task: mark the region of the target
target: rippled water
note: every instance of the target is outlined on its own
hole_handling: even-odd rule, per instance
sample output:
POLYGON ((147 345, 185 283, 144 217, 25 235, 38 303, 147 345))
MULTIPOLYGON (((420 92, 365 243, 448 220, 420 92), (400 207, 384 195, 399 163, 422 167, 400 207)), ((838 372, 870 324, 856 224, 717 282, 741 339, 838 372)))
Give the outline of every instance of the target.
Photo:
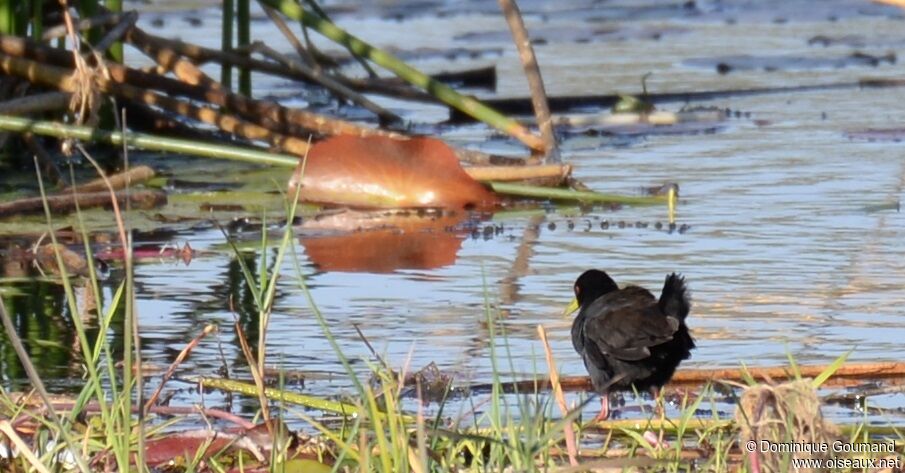
MULTIPOLYGON (((502 232, 485 239, 481 222, 476 235, 461 231, 454 262, 434 269, 399 269, 389 273, 325 271, 307 255, 305 244, 295 243, 312 295, 348 357, 371 358, 353 324, 392 365, 417 369, 431 362, 457 375, 456 383, 488 381, 491 371, 484 297, 500 310, 518 378, 545 367, 535 325, 544 324, 563 374, 585 374, 569 340, 570 320, 560 316, 576 276, 589 267, 605 269, 620 283, 659 288, 667 272, 683 272, 693 292, 693 310, 688 322, 699 346, 683 367, 785 364, 789 352, 801 363, 827 363, 851 349, 853 361, 900 360, 905 354, 905 220, 893 204, 902 200, 905 181, 905 143, 851 139, 845 132, 905 125, 905 88, 850 89, 722 98, 696 104, 745 112, 727 119, 716 133, 626 137, 574 135, 562 141, 564 160, 575 165, 575 176, 595 190, 637 195, 642 187, 677 181, 682 189, 677 222, 689 226, 686 232, 656 230, 655 223, 667 221, 666 207, 628 207, 618 210, 597 210, 577 216, 554 212, 534 217, 497 217, 502 232)), ((603 3, 588 14, 582 1, 564 4, 529 2, 523 6, 531 32, 548 40, 536 46, 550 95, 640 93, 640 75, 652 71, 647 87, 654 93, 846 82, 866 77, 901 77, 901 64, 716 72, 718 59, 737 55, 844 58, 857 51, 875 55, 904 52, 905 34, 902 11, 858 1, 838 2, 697 2, 697 15, 686 14, 680 4, 603 3), (816 35, 861 37, 863 46, 807 44, 816 35), (575 31, 603 31, 586 42, 576 42, 575 31)), ((184 230, 173 241, 189 241, 195 250, 217 250, 184 265, 167 261, 141 264, 136 271, 144 353, 150 363, 168 364, 205 323, 219 323, 227 365, 244 365, 233 327, 231 304, 247 303, 241 272, 218 229, 184 230)), ((381 46, 500 50, 454 63, 430 56, 414 63, 430 71, 497 64, 499 96, 525 96, 526 86, 504 22, 495 9, 473 5, 440 17, 417 11, 401 20, 382 18, 399 8, 394 3, 372 12, 336 14, 338 22, 381 46)), ((332 375, 343 371, 298 286, 290 259, 283 267, 268 337, 270 361, 288 369, 332 375)), ((205 20, 198 31, 183 32, 182 12, 160 12, 142 19, 164 18, 163 34, 181 31, 187 40, 217 44, 217 10, 200 9, 193 14, 205 20)), ((492 151, 518 149, 477 125, 448 130, 450 142, 492 151)), ((204 342, 181 368, 180 375, 214 374, 222 363, 217 343, 204 342)), ((305 392, 334 395, 351 387, 344 375, 306 381, 305 392)), ((436 108, 387 100, 408 117, 421 120, 439 116, 436 108)), ((295 86, 280 79, 260 81, 261 93, 288 94, 295 86)), ((901 396, 887 400, 894 408, 903 406, 901 396)), ((676 111, 682 104, 664 104, 660 108, 676 111)), ((270 27, 257 21, 254 35, 270 27)), ((199 177, 216 181, 217 170, 199 177)), ((195 399, 188 389, 177 400, 195 399)), ((278 45, 277 31, 267 31, 278 45)))

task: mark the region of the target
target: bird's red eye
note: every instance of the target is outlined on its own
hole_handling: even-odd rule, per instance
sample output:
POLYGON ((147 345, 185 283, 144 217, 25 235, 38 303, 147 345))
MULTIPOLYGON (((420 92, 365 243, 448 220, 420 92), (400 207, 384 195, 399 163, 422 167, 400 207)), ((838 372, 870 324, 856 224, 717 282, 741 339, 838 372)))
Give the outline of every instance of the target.
POLYGON ((574 292, 576 295, 577 297, 580 293, 580 287, 577 285, 575 285, 574 288, 574 292))

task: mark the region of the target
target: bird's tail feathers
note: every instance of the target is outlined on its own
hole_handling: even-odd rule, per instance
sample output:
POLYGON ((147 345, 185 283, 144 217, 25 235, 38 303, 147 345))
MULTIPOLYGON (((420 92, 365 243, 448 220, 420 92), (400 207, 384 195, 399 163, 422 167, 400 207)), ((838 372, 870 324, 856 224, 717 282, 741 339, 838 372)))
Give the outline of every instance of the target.
POLYGON ((690 311, 690 297, 689 292, 686 286, 684 277, 675 273, 671 273, 666 279, 658 304, 661 310, 665 315, 674 317, 683 322, 690 311))

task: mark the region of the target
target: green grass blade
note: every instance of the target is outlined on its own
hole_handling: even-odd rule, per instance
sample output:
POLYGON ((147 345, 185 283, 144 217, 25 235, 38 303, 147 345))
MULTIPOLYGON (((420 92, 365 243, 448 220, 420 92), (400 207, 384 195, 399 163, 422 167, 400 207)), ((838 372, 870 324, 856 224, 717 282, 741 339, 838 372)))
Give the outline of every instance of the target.
POLYGON ((841 367, 853 351, 853 349, 842 354, 812 381, 812 386, 816 389, 820 387, 825 382, 841 367))
POLYGON ((787 350, 787 357, 790 366, 790 370, 792 374, 796 380, 802 380, 800 369, 798 365, 791 352, 791 351, 787 350))

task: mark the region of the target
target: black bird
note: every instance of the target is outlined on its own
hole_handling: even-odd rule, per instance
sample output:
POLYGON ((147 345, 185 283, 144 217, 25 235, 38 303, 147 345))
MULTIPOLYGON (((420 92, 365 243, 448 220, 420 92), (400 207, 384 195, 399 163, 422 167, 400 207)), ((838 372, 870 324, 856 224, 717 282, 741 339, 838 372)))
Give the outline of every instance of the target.
POLYGON ((615 390, 632 390, 657 392, 673 375, 680 362, 688 358, 695 345, 684 322, 691 308, 684 278, 674 272, 667 277, 659 300, 649 291, 639 286, 626 286, 621 290, 605 272, 598 270, 588 270, 577 279, 574 286, 575 298, 567 310, 568 314, 579 309, 571 330, 573 346, 582 357, 597 392, 601 394, 601 411, 596 420, 605 419, 609 416, 608 393, 615 390))

